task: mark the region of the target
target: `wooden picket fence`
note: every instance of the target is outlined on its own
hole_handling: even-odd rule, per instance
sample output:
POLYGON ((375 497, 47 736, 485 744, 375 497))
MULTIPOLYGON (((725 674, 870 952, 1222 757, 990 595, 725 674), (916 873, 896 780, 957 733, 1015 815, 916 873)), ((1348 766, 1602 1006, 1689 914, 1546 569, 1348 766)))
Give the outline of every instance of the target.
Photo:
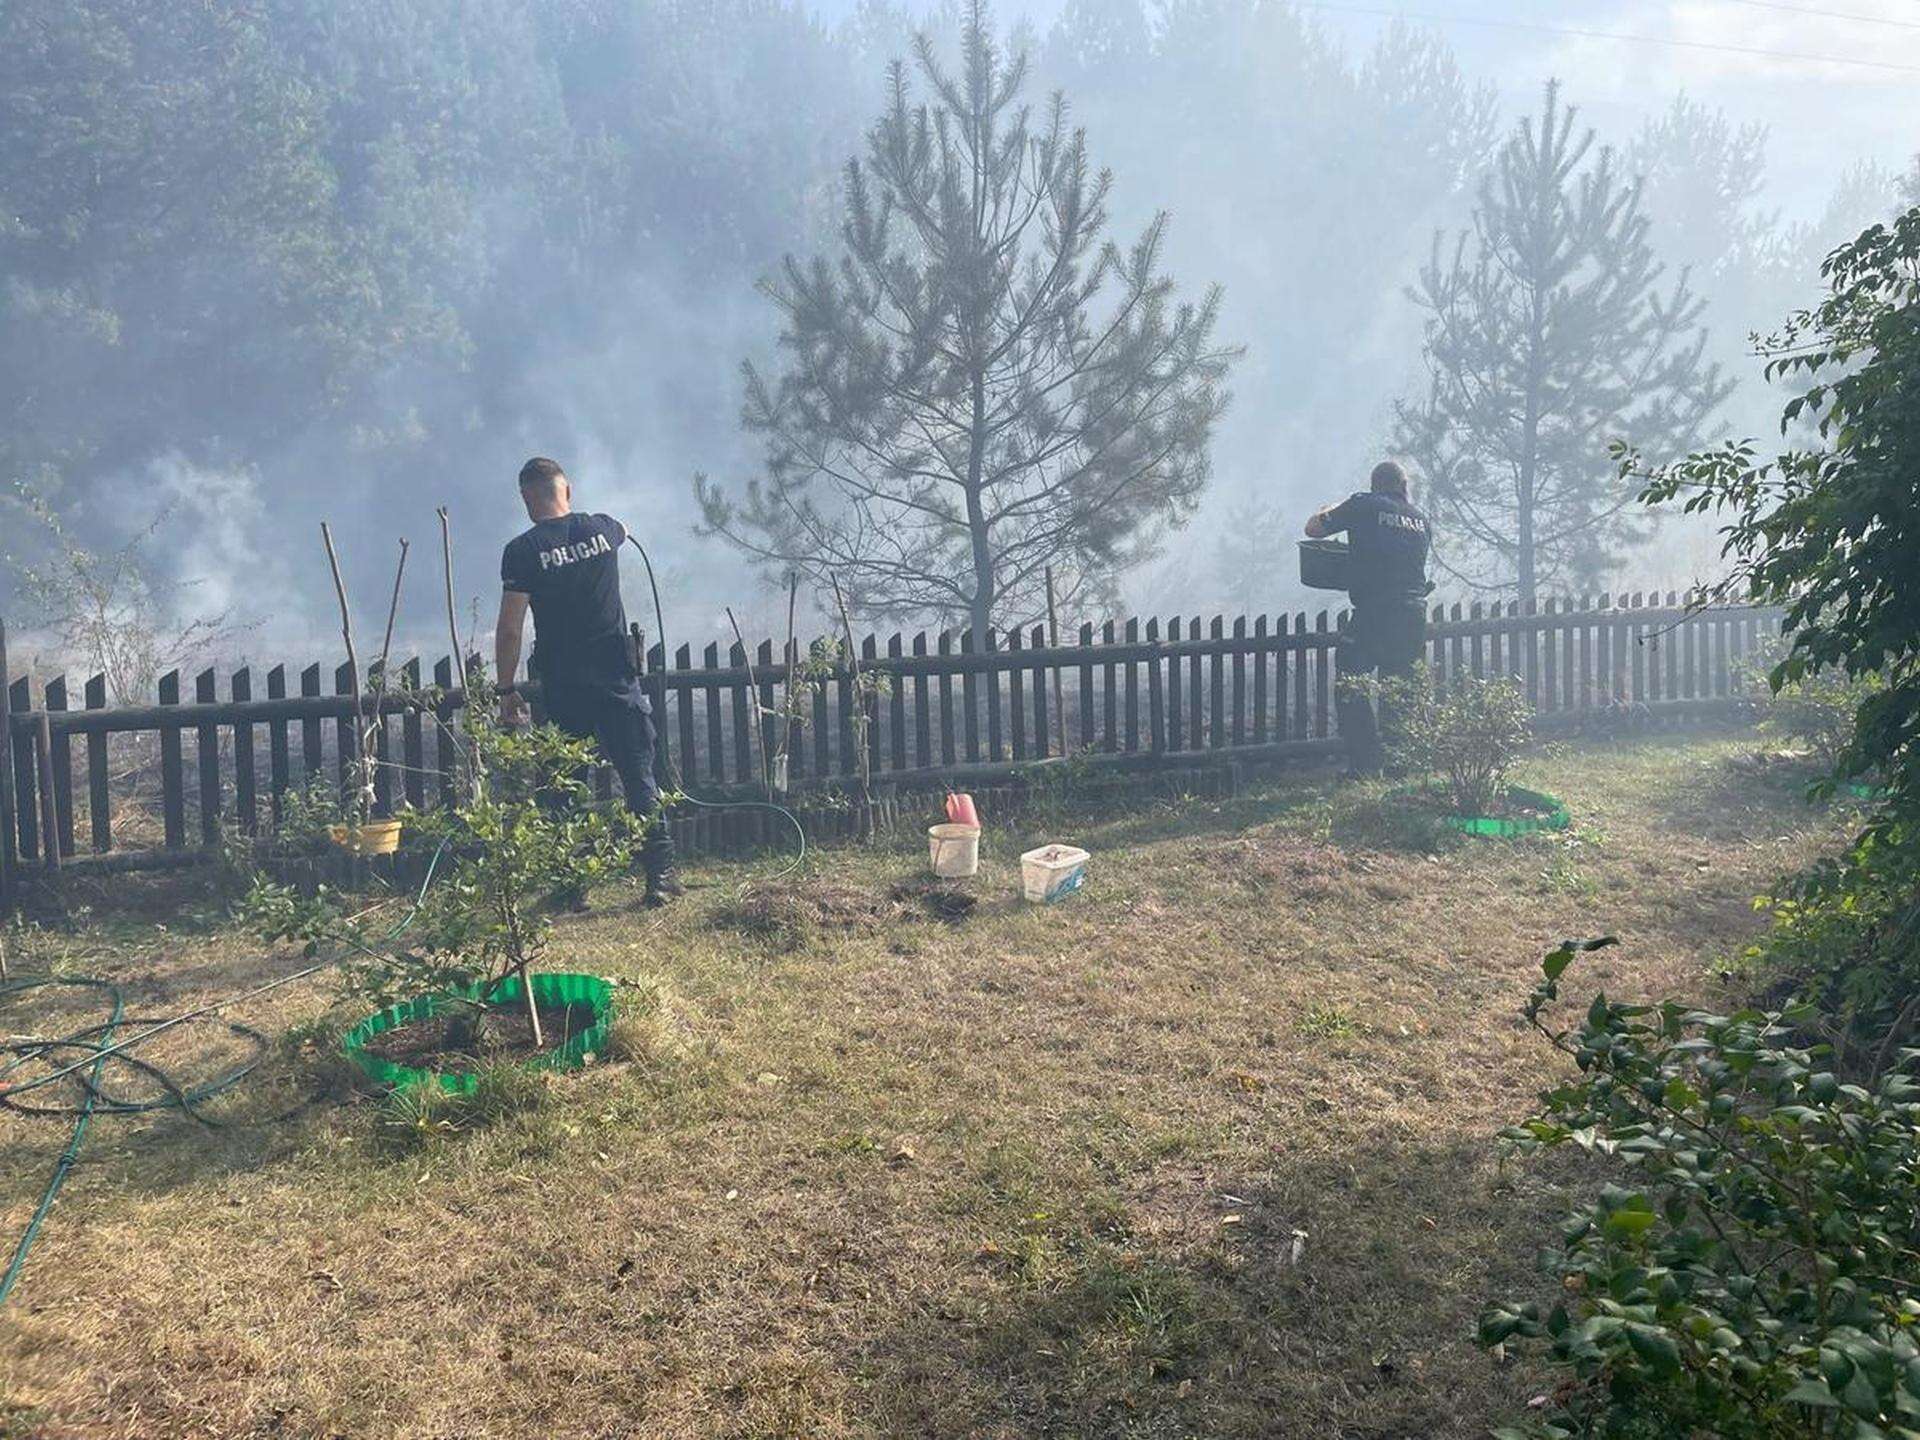
MULTIPOLYGON (((845 791, 858 771, 861 735, 874 781, 889 791, 1005 781, 1070 756, 1126 770, 1317 755, 1337 745, 1334 698, 1343 612, 1151 620, 1081 626, 1075 643, 1050 644, 1042 627, 972 640, 970 633, 865 638, 858 668, 888 677, 884 695, 862 692, 845 666, 824 679, 784 740, 776 733, 787 664, 765 641, 750 659, 742 647, 647 652, 663 774, 687 793, 718 801, 760 795, 760 745, 786 750, 791 792, 845 791)), ((11 678, 0 625, 0 905, 30 867, 130 870, 193 865, 217 853, 227 830, 256 837, 280 821, 289 791, 319 782, 344 786, 358 750, 351 675, 345 666, 271 667, 258 692, 253 668, 193 676, 189 701, 179 671, 161 677, 155 705, 109 706, 105 676, 88 677, 76 693, 65 676, 11 678)), ((1737 607, 1692 608, 1673 592, 1549 601, 1540 607, 1457 605, 1432 610, 1426 651, 1436 676, 1509 674, 1521 679, 1544 727, 1623 708, 1655 724, 1723 713, 1749 685, 1745 660, 1781 622, 1777 612, 1737 607)), ((450 724, 465 700, 456 663, 446 656, 432 666, 433 708, 405 698, 427 678, 418 659, 399 667, 403 685, 380 701, 376 810, 443 803, 453 792, 457 752, 450 724)), ((682 840, 697 851, 711 822, 682 819, 682 840)))

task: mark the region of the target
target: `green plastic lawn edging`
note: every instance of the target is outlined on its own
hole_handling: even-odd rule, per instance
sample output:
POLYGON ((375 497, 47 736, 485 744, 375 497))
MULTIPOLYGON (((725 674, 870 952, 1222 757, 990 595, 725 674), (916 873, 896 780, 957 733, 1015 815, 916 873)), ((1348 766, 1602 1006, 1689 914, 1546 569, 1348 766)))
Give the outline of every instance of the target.
MULTIPOLYGON (((431 1018, 453 1004, 479 997, 478 985, 469 989, 440 996, 427 996, 386 1008, 362 1020, 347 1033, 342 1042, 347 1057, 375 1084, 399 1089, 422 1083, 436 1083, 448 1093, 469 1094, 478 1086, 478 1073, 470 1070, 428 1071, 401 1065, 370 1053, 365 1047, 374 1038, 406 1024, 431 1018)), ((566 1071, 581 1068, 589 1055, 601 1053, 612 1016, 612 987, 598 976, 538 973, 531 978, 536 1001, 549 1009, 584 1003, 592 1012, 594 1022, 587 1029, 565 1037, 564 1042, 520 1063, 524 1069, 566 1071)), ((486 998, 489 1006, 521 1005, 524 994, 519 976, 510 976, 496 984, 486 998)))
MULTIPOLYGON (((1512 802, 1540 812, 1536 815, 1511 817, 1473 816, 1446 814, 1435 817, 1443 825, 1467 836, 1493 838, 1513 838, 1534 833, 1565 830, 1571 826, 1571 815, 1564 803, 1549 794, 1509 785, 1503 793, 1512 802)), ((1423 794, 1431 796, 1444 793, 1445 785, 1436 782, 1393 792, 1393 797, 1407 799, 1423 794)))
POLYGON ((1512 838, 1539 832, 1566 830, 1571 824, 1570 812, 1561 800, 1547 794, 1510 785, 1504 793, 1508 801, 1542 812, 1536 815, 1506 818, 1500 817, 1445 815, 1440 821, 1448 827, 1467 835, 1477 837, 1512 838))

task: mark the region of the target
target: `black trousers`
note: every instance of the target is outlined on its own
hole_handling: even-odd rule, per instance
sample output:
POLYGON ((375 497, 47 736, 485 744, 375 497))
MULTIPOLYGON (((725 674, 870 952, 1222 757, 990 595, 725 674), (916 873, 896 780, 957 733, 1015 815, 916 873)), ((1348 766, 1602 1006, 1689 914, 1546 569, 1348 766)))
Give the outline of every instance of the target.
POLYGON ((674 869, 674 850, 664 817, 660 815, 661 793, 654 777, 656 733, 650 707, 637 681, 621 687, 571 685, 549 682, 543 691, 546 720, 574 738, 594 741, 618 774, 628 809, 650 823, 641 852, 648 878, 658 880, 674 869))
MULTIPOLYGON (((1412 672, 1421 656, 1426 636, 1426 614, 1421 602, 1355 605, 1345 640, 1338 651, 1341 679, 1358 679, 1375 673, 1388 678, 1404 676, 1412 672)), ((1336 699, 1340 732, 1346 743, 1351 768, 1361 774, 1377 774, 1383 769, 1387 755, 1381 732, 1391 733, 1394 719, 1385 706, 1377 717, 1370 697, 1341 688, 1336 699)))

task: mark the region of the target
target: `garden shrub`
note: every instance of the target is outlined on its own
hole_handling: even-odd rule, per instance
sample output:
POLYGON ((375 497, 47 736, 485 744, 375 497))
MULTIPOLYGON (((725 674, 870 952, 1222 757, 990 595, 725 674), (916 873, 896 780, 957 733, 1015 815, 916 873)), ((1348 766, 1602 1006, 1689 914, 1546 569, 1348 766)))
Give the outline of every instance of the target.
POLYGON ((1852 1050, 1861 1064, 1913 1034, 1920 1019, 1920 838, 1905 819, 1889 819, 1868 828, 1839 857, 1824 860, 1759 901, 1772 911, 1774 925, 1746 954, 1758 978, 1777 989, 1789 989, 1812 1006, 1845 1058, 1852 1050))
POLYGON ((1845 1083, 1815 1051, 1794 1044, 1794 1015, 1747 1010, 1721 1017, 1677 1004, 1623 1004, 1598 994, 1572 1030, 1553 1030, 1545 1017, 1575 956, 1613 941, 1569 942, 1547 956, 1525 1018, 1578 1066, 1575 1078, 1544 1093, 1541 1114, 1505 1135, 1522 1152, 1576 1145, 1616 1161, 1624 1178, 1575 1211, 1542 1261, 1562 1292, 1558 1301, 1494 1304, 1481 1318, 1482 1344, 1525 1346, 1567 1373, 1533 1417, 1495 1432, 1506 1440, 1565 1440, 1569 1437, 1721 1437, 1725 1440, 1870 1440, 1920 1436, 1920 1091, 1912 1073, 1920 1052, 1904 1051, 1869 1085, 1845 1083))
POLYGON ((627 872, 643 826, 623 805, 596 803, 589 777, 598 754, 591 742, 572 739, 550 725, 515 730, 495 724, 483 697, 469 707, 465 733, 475 784, 454 806, 418 813, 410 821, 440 853, 434 875, 403 929, 395 932, 391 913, 350 914, 352 899, 323 886, 312 896, 259 876, 241 907, 243 919, 270 941, 302 940, 311 956, 326 948, 344 949, 352 957, 340 968, 350 998, 376 1009, 416 997, 477 988, 482 994, 509 975, 528 972, 544 954, 553 934, 553 901, 627 872))
POLYGON ((1521 682, 1509 677, 1452 676, 1438 685, 1424 661, 1406 676, 1358 681, 1382 712, 1382 733, 1392 762, 1411 776, 1433 778, 1441 785, 1454 812, 1465 815, 1490 815, 1506 791, 1509 769, 1531 736, 1533 713, 1521 682))
POLYGON ((1825 771, 1833 771, 1854 744, 1860 710, 1883 686, 1882 678, 1876 671, 1854 675, 1839 667, 1809 670, 1790 679, 1782 668, 1789 654, 1788 641, 1781 640, 1760 650, 1746 663, 1747 674, 1758 700, 1761 727, 1772 739, 1805 748, 1810 758, 1825 771))

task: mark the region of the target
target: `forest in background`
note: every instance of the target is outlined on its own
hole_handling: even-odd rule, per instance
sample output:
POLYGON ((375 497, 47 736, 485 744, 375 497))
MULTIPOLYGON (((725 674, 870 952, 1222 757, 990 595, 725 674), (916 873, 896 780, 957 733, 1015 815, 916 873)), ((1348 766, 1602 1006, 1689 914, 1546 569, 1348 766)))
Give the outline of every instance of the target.
MULTIPOLYGON (((755 287, 785 256, 834 251, 840 175, 885 98, 886 69, 923 25, 950 48, 959 16, 877 1, 832 28, 785 0, 288 0, 183 6, 144 0, 16 0, 0 18, 0 122, 11 141, 0 158, 0 470, 21 487, 1 499, 0 615, 34 621, 20 575, 46 559, 47 517, 102 554, 147 531, 153 611, 227 614, 258 627, 239 649, 313 632, 329 598, 316 521, 333 520, 358 594, 381 590, 397 534, 428 542, 439 503, 453 506, 462 597, 491 595, 499 543, 523 523, 510 478, 528 453, 554 453, 574 470, 585 504, 618 512, 651 540, 681 639, 719 638, 723 603, 771 623, 778 604, 723 547, 695 539, 694 471, 737 480, 760 461, 740 429, 740 362, 772 355, 778 319, 755 287)), ((1431 32, 1396 27, 1370 52, 1348 53, 1291 7, 1254 0, 1077 0, 1047 32, 1014 31, 1035 58, 1034 99, 1062 89, 1099 165, 1114 170, 1113 228, 1124 237, 1168 210, 1167 267, 1188 294, 1223 284, 1222 339, 1244 346, 1199 514, 1125 588, 1181 610, 1271 608, 1295 600, 1290 539, 1310 505, 1351 488, 1390 436, 1393 402, 1422 386, 1421 313, 1407 295, 1438 231, 1464 225, 1480 177, 1513 121, 1431 32)), ((1679 96, 1634 133, 1600 136, 1644 182, 1652 246, 1705 300, 1711 352, 1738 382, 1714 434, 1767 434, 1779 400, 1761 387, 1746 339, 1812 299, 1823 254, 1898 202, 1900 177, 1841 159, 1825 215, 1788 222, 1767 208, 1765 137, 1679 96)), ((1711 557, 1698 529, 1669 537, 1632 578, 1678 580, 1711 557)), ((433 625, 424 588, 415 624, 433 625)))

